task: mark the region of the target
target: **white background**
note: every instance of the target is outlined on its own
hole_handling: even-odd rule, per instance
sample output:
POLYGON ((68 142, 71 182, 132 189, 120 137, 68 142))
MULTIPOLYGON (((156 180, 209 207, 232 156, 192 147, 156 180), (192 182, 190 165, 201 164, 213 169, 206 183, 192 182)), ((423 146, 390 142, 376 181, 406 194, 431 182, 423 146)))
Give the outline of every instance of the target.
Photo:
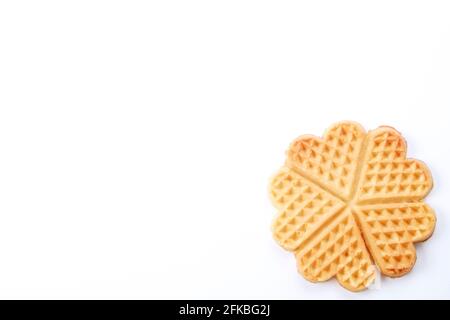
POLYGON ((2 1, 0 5, 0 298, 200 298, 337 299, 450 298, 450 225, 449 213, 450 177, 449 128, 450 100, 450 2, 441 1, 238 1, 2 1), (359 121, 368 129, 384 124, 395 126, 408 139, 409 155, 427 162, 435 178, 435 188, 427 201, 437 212, 438 223, 435 234, 427 243, 418 245, 418 260, 413 272, 398 280, 383 279, 380 289, 356 294, 345 291, 333 280, 323 284, 311 284, 297 274, 294 257, 280 248, 271 238, 270 225, 276 213, 267 196, 268 179, 283 164, 285 151, 292 139, 305 132, 319 135, 333 122, 345 119, 359 121))

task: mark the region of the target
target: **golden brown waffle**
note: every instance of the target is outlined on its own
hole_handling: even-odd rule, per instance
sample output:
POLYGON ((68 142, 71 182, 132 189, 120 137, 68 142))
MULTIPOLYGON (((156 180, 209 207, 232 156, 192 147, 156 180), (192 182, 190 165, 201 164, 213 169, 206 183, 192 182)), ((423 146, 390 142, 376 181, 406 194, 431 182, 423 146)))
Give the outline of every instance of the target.
POLYGON ((322 138, 306 135, 295 140, 289 148, 285 165, 273 178, 270 185, 271 199, 279 212, 273 224, 273 236, 284 249, 294 252, 299 272, 307 279, 314 282, 325 281, 335 276, 341 285, 350 290, 357 291, 365 289, 374 281, 376 273, 374 262, 382 274, 392 277, 402 276, 411 270, 416 260, 414 242, 424 241, 431 236, 435 225, 434 211, 422 201, 432 188, 432 177, 425 165, 419 161, 406 158, 406 144, 399 132, 389 127, 381 127, 367 133, 359 124, 352 122, 340 122, 329 128, 322 138))

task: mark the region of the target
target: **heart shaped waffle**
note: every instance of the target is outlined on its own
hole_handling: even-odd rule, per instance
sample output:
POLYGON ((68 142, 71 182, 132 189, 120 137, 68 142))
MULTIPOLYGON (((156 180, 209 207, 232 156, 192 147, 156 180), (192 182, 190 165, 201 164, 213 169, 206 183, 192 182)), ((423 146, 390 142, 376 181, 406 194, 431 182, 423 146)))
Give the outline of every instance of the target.
POLYGON ((325 281, 335 276, 341 285, 352 291, 360 291, 366 288, 374 281, 376 274, 375 264, 383 274, 392 277, 402 276, 411 270, 416 260, 414 243, 428 239, 433 232, 436 220, 433 210, 422 201, 432 189, 432 177, 424 163, 413 159, 406 159, 406 144, 400 133, 390 127, 380 127, 367 133, 359 124, 352 122, 340 122, 330 127, 321 138, 309 135, 301 136, 292 143, 287 153, 286 163, 270 182, 270 193, 272 201, 279 212, 273 224, 273 234, 276 241, 285 249, 295 254, 299 272, 307 279, 314 282, 325 281))

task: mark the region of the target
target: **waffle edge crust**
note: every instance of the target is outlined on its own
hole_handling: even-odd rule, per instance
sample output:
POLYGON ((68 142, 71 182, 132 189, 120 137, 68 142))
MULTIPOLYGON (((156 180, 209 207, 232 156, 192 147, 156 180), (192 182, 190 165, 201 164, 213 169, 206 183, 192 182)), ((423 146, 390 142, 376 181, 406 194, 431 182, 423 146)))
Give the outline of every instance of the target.
POLYGON ((289 147, 285 164, 270 181, 270 197, 278 212, 272 227, 273 236, 281 247, 294 253, 298 270, 307 280, 314 282, 324 282, 335 276, 342 286, 351 291, 361 291, 369 287, 375 280, 377 267, 382 274, 391 277, 400 277, 410 272, 416 262, 416 253, 414 243, 424 241, 432 235, 436 221, 434 211, 423 200, 431 190, 433 183, 431 174, 423 162, 406 158, 406 143, 400 133, 391 127, 383 126, 368 132, 357 122, 344 121, 332 125, 321 138, 309 135, 299 136, 289 147))

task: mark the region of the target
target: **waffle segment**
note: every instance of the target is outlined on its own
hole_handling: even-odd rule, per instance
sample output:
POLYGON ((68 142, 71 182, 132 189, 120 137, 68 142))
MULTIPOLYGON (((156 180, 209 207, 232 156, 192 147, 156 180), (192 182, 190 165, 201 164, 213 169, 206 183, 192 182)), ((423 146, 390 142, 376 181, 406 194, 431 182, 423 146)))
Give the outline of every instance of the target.
POLYGON ((348 208, 343 213, 328 226, 316 237, 314 242, 306 248, 296 251, 297 267, 300 273, 307 279, 313 282, 318 282, 325 281, 336 275, 340 284, 352 291, 359 291, 364 289, 375 279, 375 269, 371 268, 372 262, 366 248, 353 216, 348 208))
POLYGON ((283 168, 273 179, 271 185, 272 202, 281 210, 273 224, 273 234, 276 241, 284 248, 290 251, 294 251, 303 243, 332 216, 346 205, 338 199, 330 195, 293 171, 287 168, 283 168))
POLYGON ((381 127, 369 133, 366 159, 363 167, 361 183, 357 197, 359 202, 368 202, 373 201, 377 202, 390 201, 400 202, 406 200, 410 201, 423 199, 429 192, 432 187, 432 179, 429 171, 425 164, 417 160, 411 159, 406 159, 406 143, 399 133, 395 129, 388 127, 381 127))
POLYGON ((364 206, 356 209, 355 212, 358 216, 365 239, 372 256, 384 274, 393 277, 399 277, 409 272, 412 268, 416 260, 416 255, 413 243, 423 241, 429 238, 433 232, 435 225, 435 216, 433 211, 429 206, 422 202, 416 203, 407 203, 387 205, 376 205, 364 206))
POLYGON ((300 137, 292 143, 287 153, 287 159, 286 163, 288 167, 296 169, 319 185, 324 186, 328 191, 333 193, 342 199, 348 199, 350 195, 360 153, 365 134, 364 129, 358 124, 351 122, 344 122, 331 126, 326 132, 323 139, 308 135, 300 137))

